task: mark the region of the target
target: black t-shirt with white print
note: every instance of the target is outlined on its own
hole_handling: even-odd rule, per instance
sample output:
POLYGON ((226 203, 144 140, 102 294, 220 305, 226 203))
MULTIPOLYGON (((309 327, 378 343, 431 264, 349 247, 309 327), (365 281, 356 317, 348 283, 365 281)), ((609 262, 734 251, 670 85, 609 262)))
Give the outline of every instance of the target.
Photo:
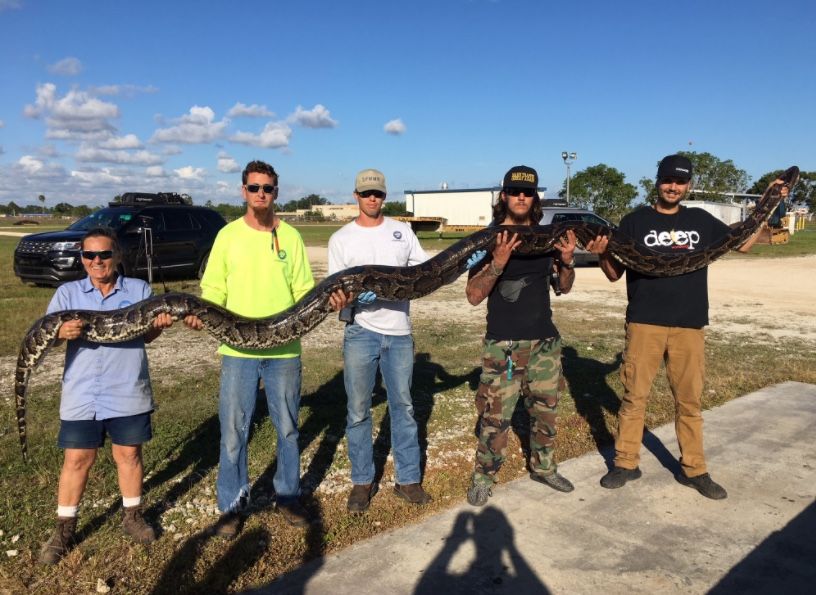
MULTIPOLYGON (((708 324, 707 266, 694 272, 672 277, 652 277, 627 268, 626 273, 628 301, 626 320, 630 322, 685 328, 701 328, 708 324)), ((700 251, 730 232, 730 227, 703 209, 680 206, 679 212, 672 214, 663 214, 650 207, 643 207, 625 216, 621 221, 619 228, 622 233, 656 251, 664 253, 676 253, 680 251, 700 251)))

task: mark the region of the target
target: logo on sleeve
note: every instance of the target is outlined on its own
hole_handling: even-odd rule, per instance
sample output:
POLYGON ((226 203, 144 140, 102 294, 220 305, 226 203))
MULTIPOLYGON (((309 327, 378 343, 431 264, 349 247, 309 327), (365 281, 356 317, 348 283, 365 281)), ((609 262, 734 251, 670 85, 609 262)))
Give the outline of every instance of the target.
POLYGON ((398 241, 402 239, 402 233, 399 231, 394 231, 393 234, 394 239, 398 241))

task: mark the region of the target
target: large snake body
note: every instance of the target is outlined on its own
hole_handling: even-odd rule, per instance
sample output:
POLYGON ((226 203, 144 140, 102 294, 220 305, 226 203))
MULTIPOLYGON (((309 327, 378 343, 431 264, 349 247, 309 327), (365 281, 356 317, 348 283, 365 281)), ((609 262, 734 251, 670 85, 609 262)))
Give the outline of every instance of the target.
MULTIPOLYGON (((410 267, 394 267, 373 265, 354 267, 334 274, 326 278, 289 309, 266 318, 253 319, 240 316, 194 295, 182 293, 166 293, 115 311, 68 310, 45 315, 32 325, 22 342, 15 374, 15 399, 18 428, 23 457, 27 459, 26 418, 26 390, 31 373, 55 342, 60 325, 69 320, 82 320, 81 338, 92 342, 108 344, 127 341, 148 333, 157 314, 167 313, 177 320, 191 314, 198 316, 208 332, 221 342, 236 348, 264 349, 291 342, 315 328, 330 312, 329 295, 338 289, 357 294, 362 291, 374 291, 378 299, 396 301, 420 298, 455 280, 466 270, 467 259, 477 250, 488 250, 494 244, 497 233, 508 229, 523 241, 516 251, 521 254, 543 254, 555 252, 555 243, 571 229, 583 246, 600 235, 609 235, 609 252, 628 268, 653 276, 670 276, 688 273, 706 266, 720 256, 744 243, 770 214, 782 198, 780 185, 769 188, 749 217, 722 239, 705 249, 684 254, 658 253, 603 225, 580 222, 567 222, 545 226, 509 226, 489 227, 464 238, 422 264, 410 267)), ((792 187, 798 176, 798 167, 786 171, 782 178, 785 186, 792 187)))

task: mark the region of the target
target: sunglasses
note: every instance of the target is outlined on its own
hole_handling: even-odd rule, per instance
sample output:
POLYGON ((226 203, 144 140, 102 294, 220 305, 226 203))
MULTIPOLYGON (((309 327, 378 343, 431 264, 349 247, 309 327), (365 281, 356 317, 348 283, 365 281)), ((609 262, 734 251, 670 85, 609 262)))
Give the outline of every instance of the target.
POLYGON ((504 189, 506 194, 512 196, 517 196, 523 194, 529 197, 534 197, 536 193, 536 190, 530 188, 512 187, 508 187, 504 189))
POLYGON ((377 190, 365 190, 367 191, 358 192, 358 195, 363 198, 368 198, 372 196, 378 199, 383 199, 387 196, 384 192, 377 190))
POLYGON ((244 186, 248 192, 253 193, 258 193, 261 188, 265 194, 272 194, 278 187, 270 184, 258 185, 260 184, 249 184, 244 186))
POLYGON ((94 259, 98 257, 102 260, 107 260, 113 257, 113 250, 93 251, 82 250, 81 254, 84 259, 93 261, 94 259))

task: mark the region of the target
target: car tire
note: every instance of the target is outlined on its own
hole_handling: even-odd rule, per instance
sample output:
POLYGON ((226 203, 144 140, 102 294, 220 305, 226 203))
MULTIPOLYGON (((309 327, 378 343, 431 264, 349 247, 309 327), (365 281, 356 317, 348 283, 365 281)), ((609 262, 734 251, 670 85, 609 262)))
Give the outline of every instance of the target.
POLYGON ((201 260, 197 272, 197 278, 199 279, 203 278, 204 272, 205 272, 209 256, 209 251, 204 254, 201 260))

